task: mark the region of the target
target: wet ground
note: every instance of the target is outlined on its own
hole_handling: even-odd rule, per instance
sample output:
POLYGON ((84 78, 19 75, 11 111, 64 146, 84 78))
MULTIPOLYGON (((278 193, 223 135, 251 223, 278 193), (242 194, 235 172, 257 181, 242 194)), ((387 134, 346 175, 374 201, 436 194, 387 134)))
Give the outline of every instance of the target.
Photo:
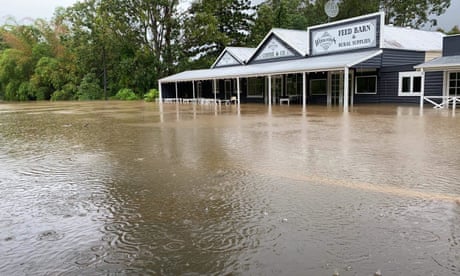
POLYGON ((337 271, 342 275, 371 275, 379 269, 383 275, 460 275, 460 116, 449 110, 435 110, 427 106, 422 113, 417 106, 372 105, 355 107, 346 115, 337 108, 310 105, 304 113, 299 106, 242 105, 240 112, 235 105, 216 108, 211 106, 164 104, 136 102, 81 102, 77 103, 54 103, 0 104, 0 275, 104 275, 108 274, 213 275, 233 274, 252 275, 330 275, 337 271))

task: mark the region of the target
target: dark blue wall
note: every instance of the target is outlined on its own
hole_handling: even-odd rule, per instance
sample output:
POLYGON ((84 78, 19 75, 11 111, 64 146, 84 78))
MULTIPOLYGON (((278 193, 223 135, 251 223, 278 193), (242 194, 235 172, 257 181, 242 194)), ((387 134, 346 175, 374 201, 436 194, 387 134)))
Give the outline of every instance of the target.
POLYGON ((382 55, 378 55, 378 56, 372 58, 354 66, 353 67, 353 68, 358 69, 363 69, 376 68, 380 68, 382 63, 382 55))
MULTIPOLYGON (((425 61, 425 53, 423 52, 402 50, 384 49, 382 55, 360 64, 353 68, 379 68, 378 63, 380 57, 381 67, 377 71, 378 80, 377 81, 377 94, 366 95, 360 94, 354 94, 354 103, 416 103, 419 101, 419 97, 402 97, 398 96, 399 80, 399 72, 414 71, 414 66, 425 61)), ((428 90, 426 87, 426 93, 439 93, 436 89, 439 79, 430 73, 427 77, 428 90), (435 83, 428 83, 432 81, 435 83)), ((442 73, 441 76, 441 89, 442 91, 442 73)))
POLYGON ((455 35, 453 36, 447 36, 443 38, 443 56, 447 56, 460 55, 460 35, 455 35))
MULTIPOLYGON (((413 71, 412 67, 408 66, 403 67, 397 66, 399 67, 386 68, 379 70, 378 74, 377 95, 354 95, 354 102, 357 103, 419 103, 421 97, 417 96, 409 97, 411 96, 398 96, 399 80, 399 72, 406 71, 413 71)), ((443 78, 443 72, 427 72, 425 75, 425 96, 442 96, 443 78)))
MULTIPOLYGON (((382 55, 382 67, 387 67, 396 66, 403 65, 401 66, 408 65, 416 65, 425 62, 425 52, 412 51, 404 50, 384 49, 382 55)), ((411 71, 415 70, 412 67, 411 71)))
POLYGON ((425 93, 424 91, 425 96, 442 96, 443 84, 443 72, 426 72, 425 75, 425 93))

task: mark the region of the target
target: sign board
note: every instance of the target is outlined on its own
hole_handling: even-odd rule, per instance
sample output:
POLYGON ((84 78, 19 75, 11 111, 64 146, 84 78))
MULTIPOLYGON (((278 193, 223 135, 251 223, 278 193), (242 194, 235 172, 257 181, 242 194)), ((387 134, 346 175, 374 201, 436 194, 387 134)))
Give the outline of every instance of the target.
POLYGON ((283 44, 273 37, 272 37, 265 46, 259 53, 255 58, 255 60, 260 60, 273 59, 285 57, 295 56, 295 54, 286 47, 283 44))
POLYGON ((317 55, 348 51, 367 48, 373 48, 378 47, 378 39, 380 23, 379 18, 375 16, 370 19, 359 20, 348 23, 331 24, 323 27, 310 29, 310 39, 311 55, 317 55))

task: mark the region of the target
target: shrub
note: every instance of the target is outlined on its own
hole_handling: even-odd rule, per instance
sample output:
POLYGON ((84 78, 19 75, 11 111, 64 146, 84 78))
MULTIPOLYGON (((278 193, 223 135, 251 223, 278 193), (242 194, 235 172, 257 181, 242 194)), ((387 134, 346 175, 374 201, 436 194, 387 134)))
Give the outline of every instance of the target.
POLYGON ((137 100, 139 99, 137 95, 133 92, 133 90, 127 88, 123 88, 118 91, 114 98, 120 100, 137 100))
POLYGON ((149 92, 144 95, 144 100, 147 102, 152 102, 156 100, 159 96, 159 93, 157 89, 150 89, 149 92))
POLYGON ((54 92, 51 97, 51 101, 70 100, 74 97, 76 90, 77 92, 77 87, 72 83, 68 83, 61 88, 63 89, 54 92))
POLYGON ((102 90, 99 85, 95 74, 93 73, 88 73, 82 80, 77 92, 76 99, 81 100, 94 100, 101 99, 102 97, 102 90))

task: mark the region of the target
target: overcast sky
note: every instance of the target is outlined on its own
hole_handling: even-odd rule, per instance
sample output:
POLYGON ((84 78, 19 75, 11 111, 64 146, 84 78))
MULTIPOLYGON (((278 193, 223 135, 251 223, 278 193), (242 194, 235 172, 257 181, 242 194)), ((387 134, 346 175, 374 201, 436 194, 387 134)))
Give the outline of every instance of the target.
MULTIPOLYGON (((51 19, 53 15, 55 8, 59 6, 64 7, 70 6, 79 0, 0 0, 0 23, 4 23, 5 19, 9 16, 13 16, 19 23, 24 19, 34 19, 38 18, 51 19)), ((450 30, 455 25, 460 25, 460 0, 451 0, 451 6, 445 14, 438 19, 438 26, 446 30, 450 30)))

